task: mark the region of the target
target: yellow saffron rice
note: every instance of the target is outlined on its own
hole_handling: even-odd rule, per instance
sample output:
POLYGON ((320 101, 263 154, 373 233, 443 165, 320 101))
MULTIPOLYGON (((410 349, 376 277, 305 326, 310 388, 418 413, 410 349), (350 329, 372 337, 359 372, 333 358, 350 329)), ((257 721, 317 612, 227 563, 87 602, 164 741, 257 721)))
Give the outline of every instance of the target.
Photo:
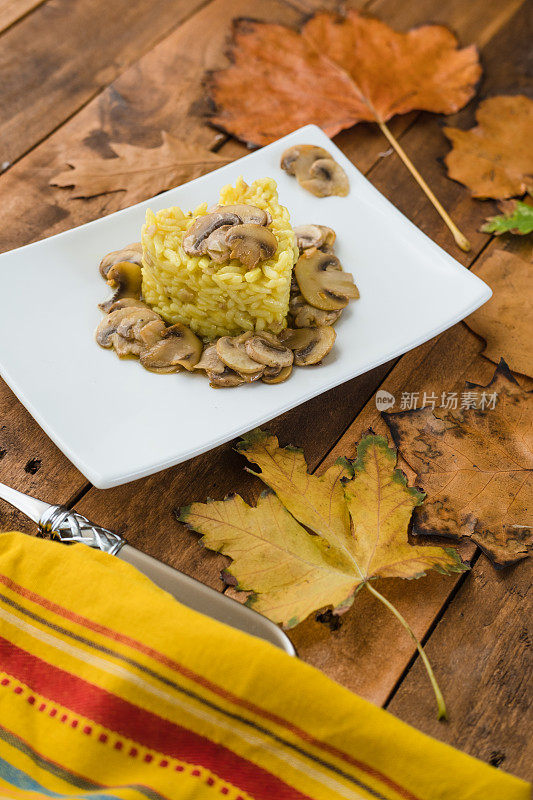
POLYGON ((258 179, 248 186, 241 177, 234 188, 230 184, 221 190, 219 203, 223 205, 244 204, 254 205, 270 213, 272 221, 268 226, 277 238, 278 248, 273 257, 261 262, 250 271, 240 262, 233 259, 221 264, 215 263, 207 256, 193 257, 186 254, 182 247, 182 241, 188 229, 197 218, 206 214, 208 205, 204 203, 192 213, 186 214, 178 207, 168 208, 155 213, 148 209, 142 232, 143 258, 143 299, 168 322, 185 324, 206 340, 223 335, 234 335, 247 330, 270 330, 278 333, 286 325, 292 270, 298 254, 288 210, 279 204, 276 183, 272 178, 258 179))

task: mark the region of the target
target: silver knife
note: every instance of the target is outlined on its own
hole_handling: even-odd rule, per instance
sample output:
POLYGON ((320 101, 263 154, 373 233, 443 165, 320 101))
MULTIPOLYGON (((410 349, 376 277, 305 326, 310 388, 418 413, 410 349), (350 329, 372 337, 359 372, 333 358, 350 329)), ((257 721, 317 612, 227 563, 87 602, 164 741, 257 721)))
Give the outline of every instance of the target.
POLYGON ((293 645, 281 629, 269 620, 251 609, 179 571, 130 546, 123 537, 109 530, 94 524, 82 515, 62 506, 52 505, 0 483, 0 497, 22 512, 36 523, 42 533, 64 543, 80 543, 118 557, 141 571, 157 585, 188 607, 242 631, 267 641, 291 655, 296 655, 293 645))

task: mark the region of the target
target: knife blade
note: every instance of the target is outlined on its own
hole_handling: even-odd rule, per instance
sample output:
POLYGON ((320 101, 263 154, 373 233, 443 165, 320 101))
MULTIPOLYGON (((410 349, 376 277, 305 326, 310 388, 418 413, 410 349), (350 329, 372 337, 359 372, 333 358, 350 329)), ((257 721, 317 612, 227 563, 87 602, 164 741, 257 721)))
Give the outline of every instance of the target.
POLYGON ((169 593, 180 602, 190 608, 223 623, 269 642, 292 656, 296 655, 293 645, 281 629, 269 620, 251 609, 164 563, 129 545, 123 537, 90 521, 82 515, 63 506, 52 505, 0 483, 0 499, 4 500, 22 512, 37 524, 41 533, 66 544, 80 543, 118 557, 143 573, 158 586, 169 593))

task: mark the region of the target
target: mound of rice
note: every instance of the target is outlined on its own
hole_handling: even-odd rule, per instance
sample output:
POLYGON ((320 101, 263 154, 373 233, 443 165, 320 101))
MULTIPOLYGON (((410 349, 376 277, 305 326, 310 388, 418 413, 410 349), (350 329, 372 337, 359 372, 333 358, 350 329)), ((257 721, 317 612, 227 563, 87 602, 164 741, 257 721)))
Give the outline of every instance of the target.
POLYGON ((287 209, 279 205, 276 182, 270 178, 258 179, 248 186, 241 177, 235 187, 228 185, 221 190, 219 203, 223 205, 251 204, 271 213, 272 221, 269 226, 278 241, 278 249, 273 257, 261 262, 251 271, 235 259, 222 264, 215 263, 208 256, 192 257, 186 254, 182 247, 182 241, 188 229, 197 218, 207 213, 207 203, 203 204, 192 213, 185 214, 178 206, 162 210, 155 214, 148 209, 142 232, 143 258, 143 280, 142 291, 144 300, 170 324, 180 322, 187 325, 199 335, 208 340, 223 335, 235 335, 246 330, 267 330, 278 332, 285 326, 293 266, 299 256, 287 209))

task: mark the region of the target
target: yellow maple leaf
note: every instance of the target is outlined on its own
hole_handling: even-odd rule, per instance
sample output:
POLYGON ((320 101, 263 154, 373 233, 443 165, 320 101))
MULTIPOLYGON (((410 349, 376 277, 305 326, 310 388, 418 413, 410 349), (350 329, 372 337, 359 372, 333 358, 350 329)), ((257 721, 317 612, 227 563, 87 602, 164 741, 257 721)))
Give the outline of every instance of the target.
POLYGON ((257 474, 272 490, 263 493, 255 507, 251 507, 238 495, 231 495, 224 500, 193 504, 180 510, 180 520, 203 536, 202 544, 233 559, 228 571, 237 581, 237 588, 253 592, 247 602, 264 615, 288 628, 293 627, 314 611, 331 604, 336 614, 349 608, 360 585, 378 577, 419 578, 428 568, 447 572, 465 570, 454 549, 408 544, 407 531, 413 508, 423 502, 424 495, 415 488, 408 487, 404 475, 396 466, 396 454, 382 436, 366 435, 359 444, 357 460, 341 459, 321 476, 309 474, 302 450, 291 447, 280 448, 276 437, 256 430, 243 438, 237 449, 262 470, 257 474))
POLYGON ((233 559, 228 571, 236 580, 238 589, 251 592, 246 603, 259 612, 287 628, 293 627, 314 611, 331 604, 334 613, 343 613, 352 603, 357 592, 364 585, 391 610, 412 636, 423 658, 437 695, 440 716, 446 715, 443 700, 424 652, 408 624, 394 607, 370 584, 377 578, 399 577, 411 579, 423 576, 429 568, 445 573, 461 572, 467 569, 453 549, 429 546, 413 546, 408 541, 407 531, 413 509, 423 502, 424 494, 407 484, 405 476, 396 466, 397 456, 384 437, 369 434, 359 442, 356 461, 341 459, 320 476, 309 474, 302 450, 291 447, 280 448, 276 437, 260 431, 255 431, 243 438, 237 449, 260 468, 260 473, 249 470, 268 485, 253 508, 238 495, 232 495, 221 501, 197 502, 181 509, 179 519, 202 535, 202 544, 233 559))

